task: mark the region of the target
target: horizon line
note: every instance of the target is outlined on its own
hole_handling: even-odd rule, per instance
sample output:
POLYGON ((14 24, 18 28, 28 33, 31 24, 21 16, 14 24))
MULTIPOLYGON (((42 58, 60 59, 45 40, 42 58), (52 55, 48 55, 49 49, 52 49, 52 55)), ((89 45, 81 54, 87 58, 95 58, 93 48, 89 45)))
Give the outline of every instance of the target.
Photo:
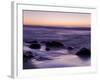
POLYGON ((42 27, 40 28, 45 27, 54 28, 52 27, 57 28, 92 28, 88 26, 83 27, 85 26, 80 26, 82 27, 78 26, 53 26, 41 25, 33 25, 23 24, 24 27, 28 26, 33 27, 31 26, 35 27, 33 26, 38 27, 42 27))

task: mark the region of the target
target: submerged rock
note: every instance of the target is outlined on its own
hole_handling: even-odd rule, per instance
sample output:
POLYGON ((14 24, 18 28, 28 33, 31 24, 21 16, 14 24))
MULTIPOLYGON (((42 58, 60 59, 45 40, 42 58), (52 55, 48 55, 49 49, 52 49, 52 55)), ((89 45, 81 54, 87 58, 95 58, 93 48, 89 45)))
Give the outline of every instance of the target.
POLYGON ((64 46, 61 42, 57 41, 52 41, 50 42, 46 42, 46 47, 51 48, 64 48, 64 46))
POLYGON ((37 43, 34 43, 29 46, 31 49, 40 49, 41 47, 41 45, 37 43))
POLYGON ((75 48, 70 46, 66 48, 69 50, 73 50, 75 48))
POLYGON ((85 58, 84 59, 90 58, 91 54, 90 50, 86 48, 82 48, 75 54, 81 58, 85 58))
POLYGON ((28 51, 29 52, 24 52, 23 55, 23 61, 26 62, 28 62, 26 61, 30 59, 33 58, 33 56, 32 52, 28 51))
POLYGON ((23 56, 28 58, 32 58, 33 56, 32 52, 30 51, 29 51, 25 53, 24 52, 23 56))
POLYGON ((50 51, 50 48, 46 48, 46 51, 50 51))

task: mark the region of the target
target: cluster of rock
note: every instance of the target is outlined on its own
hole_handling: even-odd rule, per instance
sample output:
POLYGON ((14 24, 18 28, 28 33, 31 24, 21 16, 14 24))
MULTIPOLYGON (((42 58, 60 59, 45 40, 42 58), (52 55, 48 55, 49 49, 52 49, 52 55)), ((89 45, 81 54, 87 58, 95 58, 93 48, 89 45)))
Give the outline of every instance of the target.
MULTIPOLYGON (((58 49, 63 48, 64 48, 70 51, 71 51, 75 48, 71 46, 70 46, 66 48, 65 48, 64 44, 60 43, 62 42, 56 41, 43 41, 39 43, 38 41, 31 41, 26 43, 30 43, 29 48, 34 49, 40 49, 41 48, 41 44, 45 44, 46 48, 45 47, 45 51, 50 51, 52 47, 53 48, 60 48, 58 49)), ((46 56, 47 57, 39 55, 38 55, 34 53, 34 56, 31 51, 27 51, 29 52, 25 52, 23 56, 23 60, 26 61, 29 59, 33 58, 37 60, 51 60, 51 58, 50 58, 46 56)), ((76 55, 81 58, 85 59, 86 57, 86 59, 89 58, 90 58, 91 54, 90 50, 86 48, 82 48, 76 52, 75 55, 76 55)))
POLYGON ((41 47, 41 45, 45 45, 46 46, 45 50, 48 51, 50 51, 51 48, 65 48, 65 47, 61 42, 57 41, 41 41, 40 43, 37 41, 29 41, 31 42, 26 42, 30 44, 29 47, 29 48, 34 49, 40 49, 41 47))

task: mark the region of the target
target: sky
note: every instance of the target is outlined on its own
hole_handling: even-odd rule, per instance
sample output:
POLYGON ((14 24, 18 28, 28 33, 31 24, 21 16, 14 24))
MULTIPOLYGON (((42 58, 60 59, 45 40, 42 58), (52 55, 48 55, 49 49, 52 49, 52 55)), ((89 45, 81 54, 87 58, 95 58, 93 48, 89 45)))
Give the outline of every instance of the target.
POLYGON ((75 13, 69 12, 59 12, 45 11, 38 11, 24 10, 23 13, 23 24, 26 25, 34 25, 32 26, 36 25, 45 26, 49 26, 54 27, 52 26, 63 27, 90 27, 91 23, 91 14, 89 13, 77 13, 73 12, 75 13))

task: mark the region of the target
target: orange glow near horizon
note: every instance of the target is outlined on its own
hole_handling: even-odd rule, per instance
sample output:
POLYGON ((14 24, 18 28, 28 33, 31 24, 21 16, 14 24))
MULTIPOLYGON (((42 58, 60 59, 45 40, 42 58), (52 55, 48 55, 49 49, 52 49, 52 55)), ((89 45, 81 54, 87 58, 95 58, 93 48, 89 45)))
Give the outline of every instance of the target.
POLYGON ((40 11, 24 11, 24 15, 23 22, 24 25, 35 25, 48 26, 52 26, 50 27, 54 26, 58 26, 59 28, 59 26, 70 27, 90 27, 91 21, 91 15, 88 13, 69 13, 65 12, 67 13, 59 12, 54 12, 40 11))

